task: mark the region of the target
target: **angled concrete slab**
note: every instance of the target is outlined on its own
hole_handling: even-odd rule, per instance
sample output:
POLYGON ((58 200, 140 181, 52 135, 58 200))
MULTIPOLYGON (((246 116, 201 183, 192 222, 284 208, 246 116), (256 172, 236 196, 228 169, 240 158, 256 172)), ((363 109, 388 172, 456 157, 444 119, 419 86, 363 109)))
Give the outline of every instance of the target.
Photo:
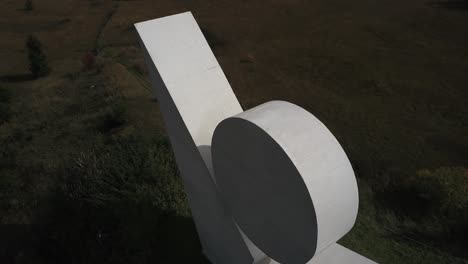
POLYGON ((140 40, 140 44, 145 53, 145 58, 153 89, 158 99, 166 127, 181 175, 195 224, 206 256, 214 263, 251 263, 255 261, 252 252, 256 249, 247 247, 246 243, 230 214, 224 209, 211 174, 211 138, 216 125, 222 120, 243 111, 232 90, 224 74, 212 52, 192 14, 188 12, 135 24, 140 40))

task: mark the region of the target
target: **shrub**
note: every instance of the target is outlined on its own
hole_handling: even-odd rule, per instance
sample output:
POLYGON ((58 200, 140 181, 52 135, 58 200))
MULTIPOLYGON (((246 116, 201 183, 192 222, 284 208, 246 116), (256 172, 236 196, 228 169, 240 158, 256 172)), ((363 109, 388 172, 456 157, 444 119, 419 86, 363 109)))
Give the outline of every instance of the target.
POLYGON ((119 102, 114 102, 114 103, 106 108, 103 112, 101 116, 99 121, 98 128, 101 132, 109 132, 124 125, 126 121, 126 107, 123 103, 119 102))
POLYGON ((10 108, 9 104, 11 99, 11 95, 9 91, 4 88, 1 88, 0 86, 0 124, 1 124, 8 120, 10 116, 10 108))
POLYGON ((436 213, 441 217, 447 217, 458 216, 468 209, 468 169, 461 167, 443 167, 435 170, 424 170, 418 171, 414 177, 410 178, 408 183, 415 192, 417 196, 426 202, 432 213, 436 213))
POLYGON ((91 52, 87 52, 82 56, 81 61, 82 63, 84 68, 88 70, 92 69, 95 65, 96 59, 95 53, 91 52))
POLYGON ((144 63, 145 62, 140 61, 139 62, 135 62, 133 65, 133 70, 135 70, 135 72, 141 75, 147 75, 147 69, 144 63))
POLYGON ((42 77, 47 75, 51 71, 48 65, 46 56, 42 49, 42 45, 38 39, 31 35, 27 38, 26 44, 28 52, 28 56, 30 65, 30 70, 34 78, 42 77))
POLYGON ((0 103, 4 103, 7 104, 9 103, 11 99, 11 95, 9 91, 7 89, 0 87, 0 103))
POLYGON ((33 10, 33 5, 32 0, 26 0, 25 3, 25 10, 29 11, 33 10))
POLYGON ((418 201, 419 207, 414 210, 421 210, 422 214, 418 221, 418 225, 414 226, 412 231, 428 237, 436 238, 438 240, 451 241, 457 245, 468 245, 468 169, 461 167, 444 167, 433 170, 421 170, 417 172, 415 176, 409 178, 406 183, 408 191, 414 194, 413 199, 418 201))

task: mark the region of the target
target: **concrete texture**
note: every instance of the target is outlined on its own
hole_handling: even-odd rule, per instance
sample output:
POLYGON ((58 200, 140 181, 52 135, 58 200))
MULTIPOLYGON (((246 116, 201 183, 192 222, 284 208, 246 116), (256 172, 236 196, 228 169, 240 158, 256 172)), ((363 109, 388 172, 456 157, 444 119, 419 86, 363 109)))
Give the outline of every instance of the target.
POLYGON ((377 264, 377 263, 362 256, 338 244, 334 243, 324 250, 310 261, 306 264, 365 264, 377 264))
POLYGON ((350 230, 355 221, 358 205, 357 187, 351 166, 342 148, 327 128, 311 114, 296 105, 280 101, 270 102, 244 112, 241 107, 193 16, 189 12, 136 24, 153 89, 156 93, 179 168, 197 229, 204 252, 212 263, 296 263, 374 263, 334 243, 350 230))
POLYGON ((214 263, 251 263, 255 261, 254 256, 263 255, 255 248, 248 248, 240 232, 229 213, 224 208, 219 197, 210 172, 211 164, 211 152, 210 148, 212 135, 217 124, 223 119, 243 111, 217 61, 191 13, 180 14, 139 23, 135 25, 139 35, 141 46, 146 54, 145 58, 153 89, 156 94, 175 155, 194 220, 205 255, 214 263))
MULTIPOLYGON (((338 244, 334 243, 328 247, 328 248, 312 258, 307 264, 377 264, 377 263, 362 256, 338 244)), ((267 264, 279 264, 279 263, 273 260, 267 264)), ((266 264, 268 263, 261 263, 266 264)))
POLYGON ((212 146, 215 177, 223 199, 233 214, 236 221, 249 238, 270 257, 282 263, 306 263, 316 254, 333 244, 350 230, 356 219, 358 207, 358 190, 352 167, 344 151, 332 134, 319 120, 303 109, 291 103, 279 101, 266 103, 222 121, 215 130, 212 146))

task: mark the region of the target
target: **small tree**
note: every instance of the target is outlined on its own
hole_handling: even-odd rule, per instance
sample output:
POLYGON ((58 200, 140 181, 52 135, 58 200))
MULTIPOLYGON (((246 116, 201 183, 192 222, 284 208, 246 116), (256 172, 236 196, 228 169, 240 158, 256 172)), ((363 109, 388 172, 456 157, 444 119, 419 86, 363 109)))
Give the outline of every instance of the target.
POLYGON ((83 66, 86 70, 89 70, 93 68, 95 64, 96 60, 96 56, 95 53, 91 52, 86 52, 82 57, 81 59, 83 66))
POLYGON ((33 10, 33 5, 32 0, 26 0, 25 3, 25 10, 29 11, 33 10))
POLYGON ((42 50, 42 46, 39 40, 30 34, 27 40, 26 44, 28 52, 28 56, 30 65, 30 70, 32 74, 35 78, 46 76, 50 71, 50 69, 47 63, 47 59, 45 55, 42 50))

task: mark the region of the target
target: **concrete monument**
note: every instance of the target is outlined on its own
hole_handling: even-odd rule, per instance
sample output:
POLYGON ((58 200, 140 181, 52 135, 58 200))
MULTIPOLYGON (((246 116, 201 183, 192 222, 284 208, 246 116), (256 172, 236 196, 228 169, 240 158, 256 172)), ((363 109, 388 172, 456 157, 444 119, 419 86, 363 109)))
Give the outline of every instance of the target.
POLYGON ((158 99, 203 249, 204 253, 212 263, 226 264, 261 263, 299 263, 322 264, 326 263, 369 264, 374 262, 335 243, 348 232, 354 224, 358 209, 358 191, 355 177, 350 163, 343 149, 329 130, 314 116, 296 105, 281 101, 268 102, 247 111, 243 111, 222 70, 191 13, 188 12, 135 24, 144 53, 153 89, 158 99))

